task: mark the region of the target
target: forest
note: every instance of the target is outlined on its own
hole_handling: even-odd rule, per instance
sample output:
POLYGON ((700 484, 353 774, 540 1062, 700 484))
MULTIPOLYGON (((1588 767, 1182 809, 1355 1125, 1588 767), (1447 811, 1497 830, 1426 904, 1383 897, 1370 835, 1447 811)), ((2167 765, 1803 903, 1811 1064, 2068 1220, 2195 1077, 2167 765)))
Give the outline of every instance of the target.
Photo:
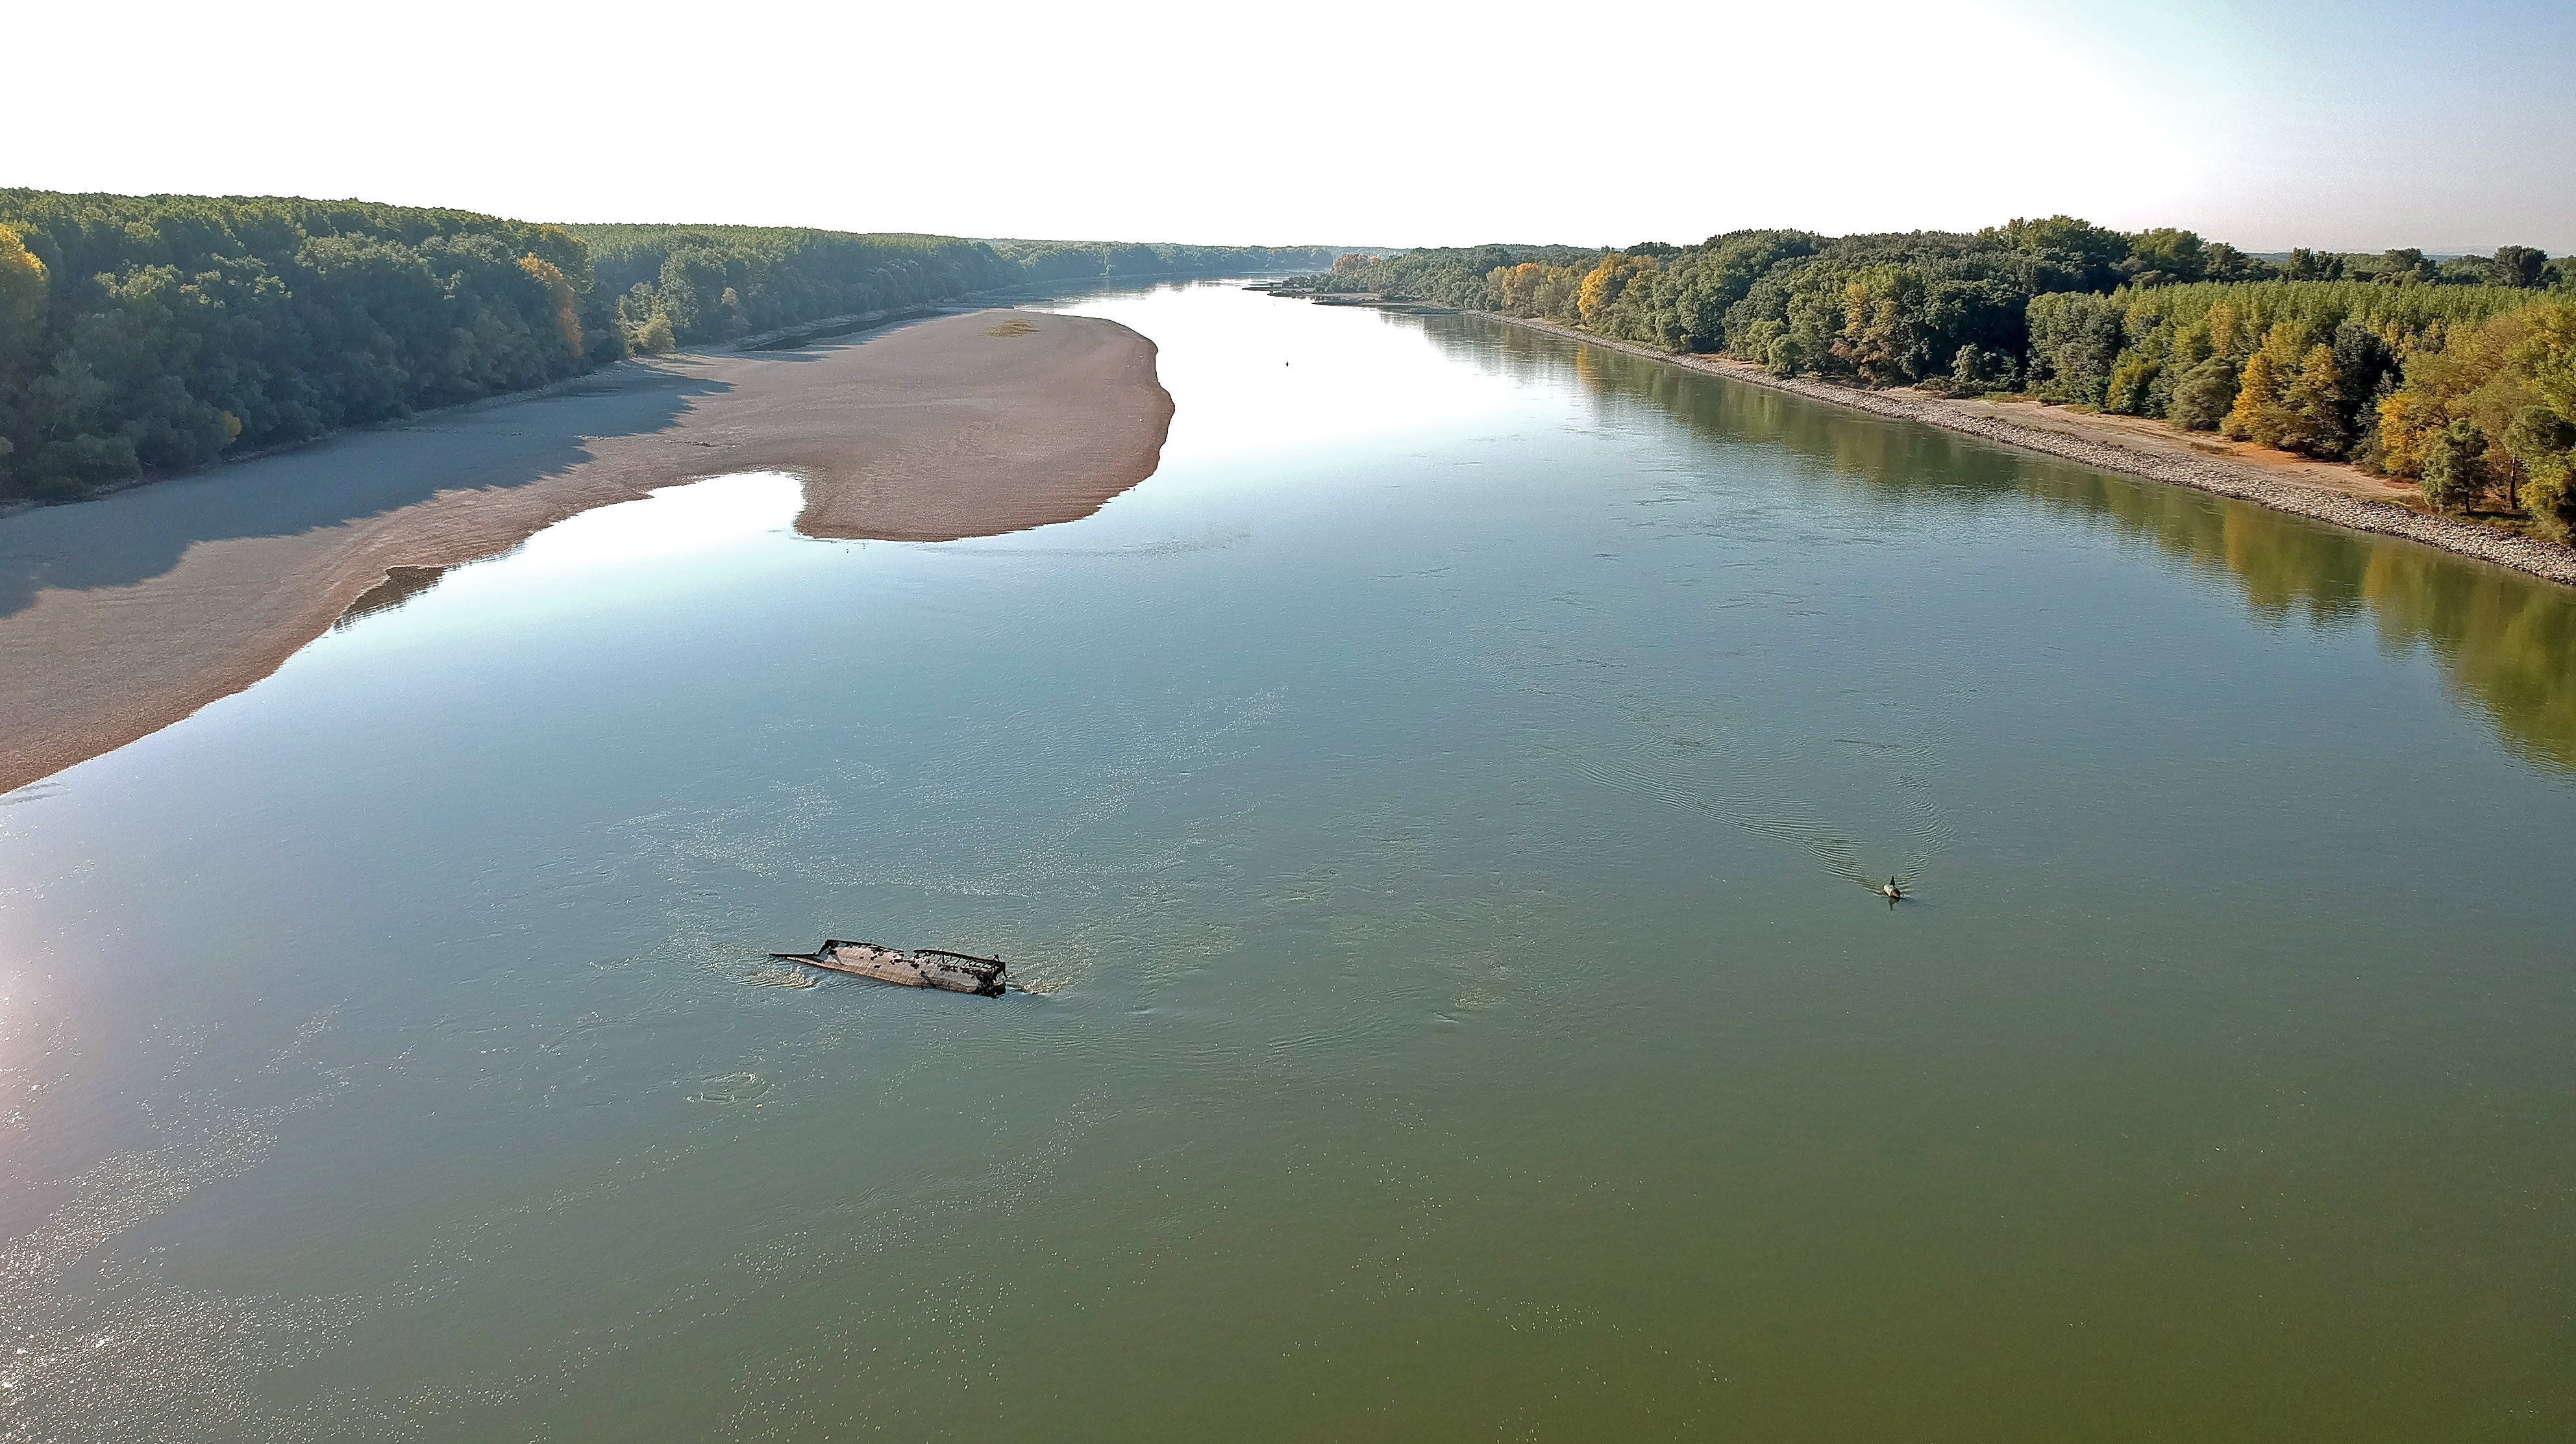
POLYGON ((134 479, 465 401, 545 385, 630 356, 721 342, 841 316, 891 311, 1026 285, 1167 276, 1262 273, 1325 265, 1331 249, 1015 241, 728 226, 544 225, 456 211, 289 198, 135 197, 0 189, 0 500, 68 500, 134 479))
POLYGON ((2054 404, 2154 418, 2417 482, 2436 508, 2490 516, 2563 540, 2576 533, 2576 260, 2510 245, 2487 257, 2433 258, 2411 248, 2364 256, 2301 249, 2267 259, 2174 227, 2122 233, 2062 215, 1979 230, 1829 237, 1793 230, 1732 231, 1692 246, 1645 244, 1614 250, 1500 245, 1338 257, 1329 272, 1299 278, 1304 289, 1375 294, 1546 320, 1668 351, 1719 354, 1794 375, 1955 395, 2016 393, 2054 404))

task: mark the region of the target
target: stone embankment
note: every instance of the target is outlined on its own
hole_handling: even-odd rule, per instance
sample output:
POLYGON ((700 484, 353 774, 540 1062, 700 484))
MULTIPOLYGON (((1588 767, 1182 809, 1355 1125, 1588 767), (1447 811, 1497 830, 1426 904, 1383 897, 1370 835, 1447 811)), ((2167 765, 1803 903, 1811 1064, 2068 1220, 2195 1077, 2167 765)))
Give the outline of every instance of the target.
POLYGON ((1802 378, 1780 378, 1753 366, 1665 352, 1533 319, 1478 312, 1491 319, 1893 419, 1909 420, 2101 469, 2194 488, 2356 530, 2404 538, 2567 585, 2576 585, 2576 549, 2267 474, 2261 467, 2229 460, 2152 456, 2133 449, 2018 425, 1933 398, 1877 392, 1802 378))

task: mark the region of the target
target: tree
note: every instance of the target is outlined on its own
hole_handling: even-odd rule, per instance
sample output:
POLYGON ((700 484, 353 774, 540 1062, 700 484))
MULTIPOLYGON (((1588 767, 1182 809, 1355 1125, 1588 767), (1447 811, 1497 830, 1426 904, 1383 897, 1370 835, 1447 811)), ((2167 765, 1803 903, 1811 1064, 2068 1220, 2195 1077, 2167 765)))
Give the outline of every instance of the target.
POLYGON ((1833 273, 1809 273, 1800 278, 1817 284, 1794 287, 1788 299, 1785 334, 1770 346, 1770 363, 1777 373, 1787 375, 1836 370, 1840 363, 1833 349, 1847 319, 1841 287, 1832 285, 1833 273))
POLYGON ((1552 269, 1531 261, 1511 267, 1496 267, 1489 274, 1488 281, 1498 307, 1510 314, 1528 316, 1541 314, 1539 303, 1542 288, 1548 279, 1552 269))
POLYGON ((548 381, 627 354, 630 336, 660 348, 687 342, 689 324, 714 337, 935 300, 1064 272, 1190 274, 1330 264, 1323 248, 1196 247, 1162 244, 1006 243, 749 227, 545 226, 461 212, 285 198, 121 197, 0 188, 0 499, 66 498, 150 468, 189 466, 234 445, 269 445, 548 381))
POLYGON ((2279 274, 2279 269, 2268 262, 2247 255, 2225 242, 2211 242, 2205 246, 2205 278, 2214 281, 2237 283, 2263 280, 2279 274))
POLYGON ((2560 541, 2576 532, 2576 303, 2559 302, 2537 308, 2508 359, 2526 378, 2534 403, 2513 421, 2504 438, 2505 447, 2515 458, 2525 478, 2520 488, 2520 502, 2541 529, 2560 541))
POLYGON ((2149 399, 2162 372, 2165 363, 2134 353, 2126 353, 2114 365, 2107 384, 2103 409, 2113 413, 2135 415, 2145 414, 2149 399))
POLYGON ((1638 275, 1654 270, 1659 262, 1652 256, 1627 256, 1617 252, 1602 257, 1598 264, 1583 278, 1577 297, 1577 308, 1583 325, 1598 328, 1607 318, 1611 307, 1638 275))
POLYGON ((2576 425, 2576 301, 2558 301, 2540 306, 2529 314, 2524 333, 2508 359, 2526 371, 2539 400, 2561 418, 2576 425))
POLYGON ((1908 267, 1876 267, 1846 285, 1844 330, 1835 353, 1867 383, 1877 386, 1901 385, 1925 375, 1934 352, 1927 316, 1928 289, 1920 272, 1908 267))
POLYGON ((2112 371, 2124 343, 2122 313, 2107 297, 2068 292, 2035 296, 2027 309, 2031 389, 2049 400, 2098 405, 2104 401, 2112 371))
POLYGON ((2239 391, 2238 365, 2229 355, 2213 355, 2191 367, 2176 387, 2168 419, 2187 430, 2214 431, 2230 416, 2239 391))
POLYGON ((2132 238, 2070 216, 2059 215, 2037 220, 2017 218, 2004 226, 1980 232, 1978 239, 1998 242, 2022 258, 2028 286, 2036 293, 2064 290, 2107 291, 2117 278, 2121 264, 2131 257, 2132 238))
POLYGON ((2465 511, 2483 493, 2487 485, 2486 458, 2488 447, 2486 436, 2467 419, 2455 419, 2428 437, 2424 443, 2421 482, 2424 497, 2442 511, 2465 511))
POLYGON ((690 246, 673 252, 663 260, 658 279, 659 308, 680 340, 693 341, 720 333, 721 322, 720 297, 727 284, 728 255, 711 246, 690 246))
POLYGON ((2388 476, 2413 479, 2421 476, 2424 443, 2431 433, 2446 423, 2438 408, 2416 387, 2409 385, 2381 399, 2377 407, 2376 439, 2378 444, 2377 469, 2388 476))
POLYGON ((2548 259, 2545 253, 2534 248, 2521 246, 2503 246, 2496 251, 2491 266, 2496 283, 2521 288, 2533 288, 2540 285, 2548 259))
POLYGON ((2423 252, 2417 248, 2393 248, 2384 252, 2377 262, 2373 273, 2368 279, 2391 284, 2410 284, 2431 279, 2434 269, 2427 261, 2423 252))
POLYGON ((11 395, 14 381, 33 370, 43 323, 48 285, 47 272, 40 259, 27 250, 18 231, 0 224, 0 498, 10 492, 10 457, 17 447, 8 434, 18 409, 11 395))
POLYGON ((1954 353, 1948 387, 1953 394, 1973 395, 2014 388, 2020 381, 2019 366, 2003 352, 1965 343, 1954 353))
POLYGON ((573 287, 559 268, 552 263, 532 253, 522 257, 518 263, 520 269, 544 289, 552 307, 551 318, 556 334, 572 357, 579 360, 586 356, 585 338, 578 310, 578 299, 573 287))
POLYGON ((2240 375, 2236 399, 2222 427, 2223 434, 2233 439, 2254 441, 2263 446, 2278 445, 2280 434, 2278 366, 2268 350, 2258 351, 2247 360, 2240 375))
POLYGON ((41 260, 27 249, 19 232, 0 224, 0 383, 27 364, 34 356, 38 336, 44 321, 48 290, 48 273, 41 260))
POLYGON ((2322 343, 2311 347, 2283 398, 2279 445, 2287 450, 2325 458, 2341 457, 2348 440, 2339 368, 2332 348, 2322 343))
POLYGON ((2192 231, 2173 228, 2154 228, 2130 235, 2130 255, 2123 267, 2131 285, 2150 286, 2200 281, 2208 273, 2209 255, 2203 239, 2192 231))
POLYGON ((1573 267, 1548 267, 1533 296, 1532 304, 1536 314, 1562 321, 1576 320, 1581 276, 1573 267))

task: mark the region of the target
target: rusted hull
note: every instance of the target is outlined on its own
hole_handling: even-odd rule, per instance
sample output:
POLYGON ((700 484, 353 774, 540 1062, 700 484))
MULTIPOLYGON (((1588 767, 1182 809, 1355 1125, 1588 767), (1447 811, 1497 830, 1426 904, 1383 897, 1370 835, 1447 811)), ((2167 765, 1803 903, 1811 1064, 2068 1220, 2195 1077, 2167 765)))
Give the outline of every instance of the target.
POLYGON ((811 954, 775 953, 771 956, 903 986, 967 993, 982 996, 999 996, 1004 990, 1006 965, 998 958, 985 958, 935 949, 907 951, 877 944, 833 939, 811 954))

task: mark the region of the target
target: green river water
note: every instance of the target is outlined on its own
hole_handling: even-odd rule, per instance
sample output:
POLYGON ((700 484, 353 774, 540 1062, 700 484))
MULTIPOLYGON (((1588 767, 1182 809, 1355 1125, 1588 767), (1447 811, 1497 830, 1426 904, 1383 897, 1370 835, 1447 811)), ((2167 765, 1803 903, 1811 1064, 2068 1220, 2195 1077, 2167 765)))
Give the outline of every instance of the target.
POLYGON ((579 517, 332 632, 252 690, 0 804, 0 1440, 2560 1440, 2576 1433, 2576 593, 2454 558, 1468 319, 1321 308, 1205 284, 1065 302, 1152 336, 1178 410, 1160 474, 1088 520, 978 543, 826 543, 795 536, 792 477, 725 476, 579 517), (924 995, 769 963, 831 935, 1002 952, 1032 996, 924 995), (1895 874, 1917 897, 1891 908, 1861 885, 1895 874))

